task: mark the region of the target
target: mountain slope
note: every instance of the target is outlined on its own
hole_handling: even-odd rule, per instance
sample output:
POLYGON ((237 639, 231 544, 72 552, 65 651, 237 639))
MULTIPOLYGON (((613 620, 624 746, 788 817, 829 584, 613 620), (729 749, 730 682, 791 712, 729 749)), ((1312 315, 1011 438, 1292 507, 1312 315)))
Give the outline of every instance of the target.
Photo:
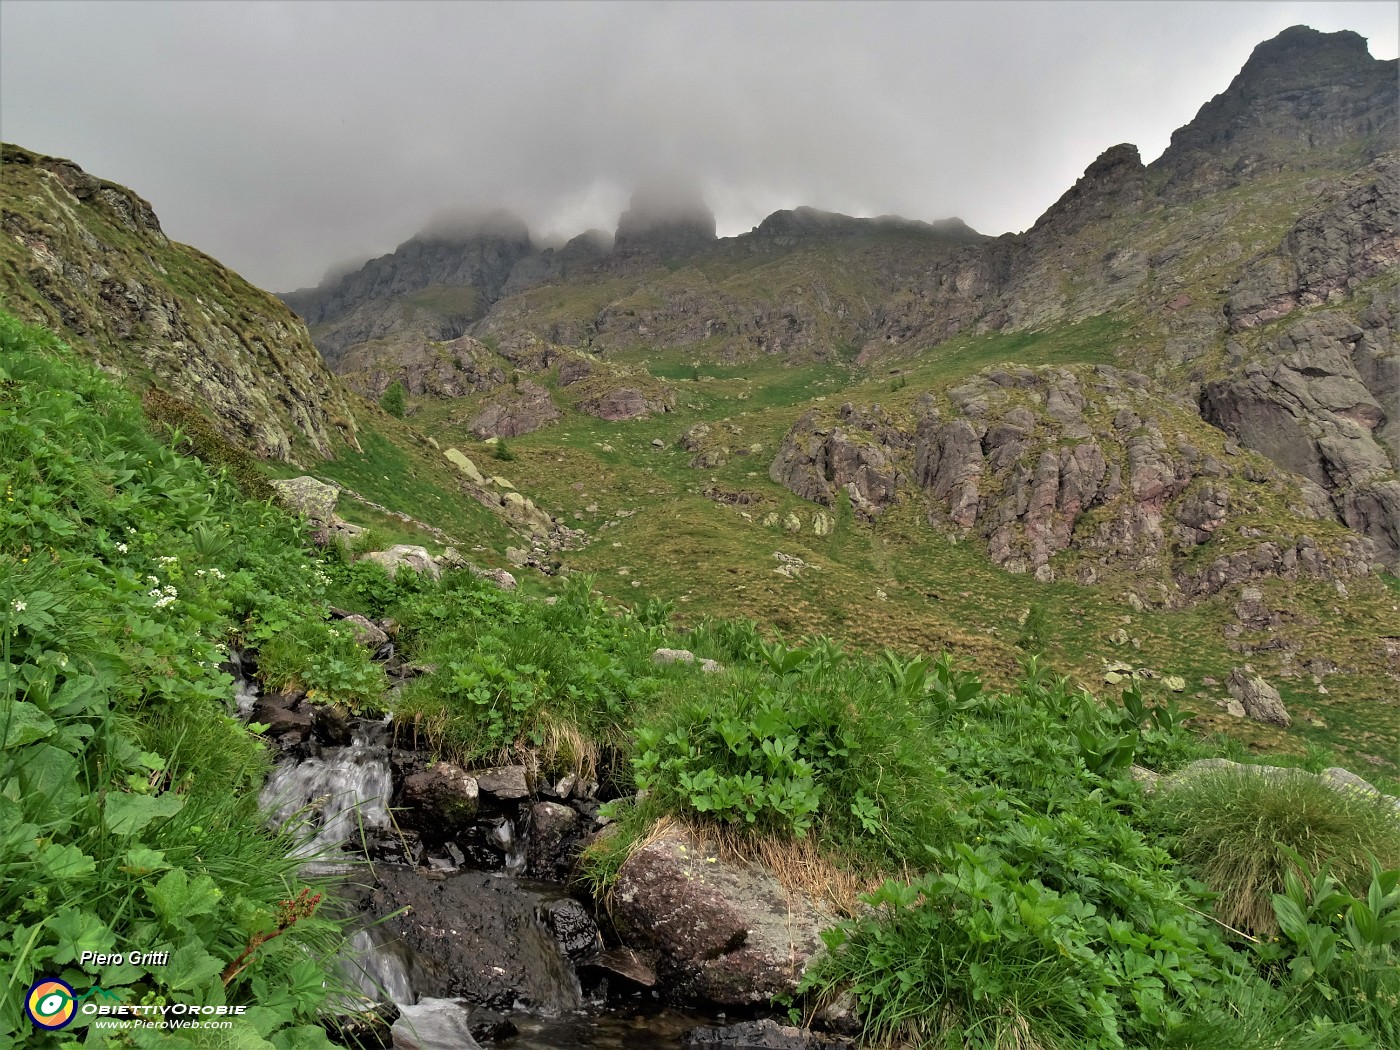
POLYGON ((274 297, 255 288, 201 252, 167 239, 151 206, 128 189, 90 175, 70 161, 41 156, 7 143, 0 158, 0 294, 6 307, 25 320, 49 326, 109 369, 126 372, 143 385, 158 385, 213 414, 229 435, 258 455, 286 460, 300 450, 326 457, 355 440, 356 422, 350 401, 313 346, 301 321, 274 297))

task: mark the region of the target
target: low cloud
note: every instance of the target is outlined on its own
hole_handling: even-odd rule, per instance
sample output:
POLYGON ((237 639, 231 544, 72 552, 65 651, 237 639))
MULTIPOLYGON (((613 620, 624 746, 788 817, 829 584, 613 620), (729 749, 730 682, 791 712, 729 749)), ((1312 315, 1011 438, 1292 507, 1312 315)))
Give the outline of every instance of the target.
POLYGON ((1394 6, 1374 3, 925 3, 798 4, 666 3, 456 4, 404 0, 394 3, 72 3, 7 0, 0 8, 0 132, 28 148, 70 157, 99 176, 126 183, 151 200, 171 235, 200 247, 265 287, 287 289, 315 282, 331 261, 386 253, 443 214, 479 216, 500 208, 523 218, 538 241, 566 238, 592 226, 611 232, 637 184, 660 171, 681 172, 701 191, 724 235, 747 231, 773 210, 803 205, 860 215, 897 214, 928 221, 956 215, 988 234, 1025 229, 1107 145, 1131 140, 1149 161, 1210 96, 1222 91, 1256 44, 1292 24, 1360 31, 1379 58, 1395 56, 1394 6))

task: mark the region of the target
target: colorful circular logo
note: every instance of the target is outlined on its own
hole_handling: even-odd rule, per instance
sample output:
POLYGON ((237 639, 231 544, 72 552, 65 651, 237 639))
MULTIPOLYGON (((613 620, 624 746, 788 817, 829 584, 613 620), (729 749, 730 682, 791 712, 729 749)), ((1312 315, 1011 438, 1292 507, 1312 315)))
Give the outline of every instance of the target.
POLYGON ((75 1014, 75 994, 73 988, 64 981, 54 978, 43 978, 32 985, 26 998, 26 1010, 33 1024, 45 1030, 59 1030, 71 1023, 75 1014))

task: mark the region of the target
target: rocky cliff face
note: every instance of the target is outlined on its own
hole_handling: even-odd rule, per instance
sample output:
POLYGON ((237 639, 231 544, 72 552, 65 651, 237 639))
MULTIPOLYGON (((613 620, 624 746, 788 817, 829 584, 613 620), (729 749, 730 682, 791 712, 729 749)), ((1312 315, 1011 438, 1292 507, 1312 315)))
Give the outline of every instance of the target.
POLYGON ((1395 146, 1397 130, 1396 63, 1376 60, 1369 55, 1365 39, 1353 32, 1322 33, 1305 26, 1296 26, 1259 45, 1226 90, 1204 105, 1194 120, 1174 134, 1168 148, 1153 166, 1154 173, 1165 180, 1164 194, 1174 198, 1191 198, 1285 168, 1319 167, 1340 162, 1353 166, 1395 146))
POLYGON ((1163 602, 1189 602, 1243 580, 1272 576, 1338 579, 1371 571, 1375 545, 1319 518, 1332 516, 1326 499, 1258 456, 1250 455, 1197 418, 1189 400, 1165 398, 1146 376, 1103 366, 1066 369, 992 368, 940 394, 926 392, 916 403, 912 418, 895 419, 878 405, 862 409, 846 404, 833 424, 811 411, 794 423, 771 466, 770 476, 796 494, 829 506, 843 488, 857 509, 873 516, 900 500, 922 500, 931 527, 982 541, 992 562, 1013 573, 1031 572, 1044 581, 1066 575, 1086 584, 1125 573, 1140 581, 1155 580, 1163 602))
POLYGON ((126 188, 90 175, 70 161, 41 156, 7 143, 0 158, 0 284, 6 308, 29 321, 46 324, 107 367, 169 391, 208 410, 233 438, 261 456, 288 459, 298 447, 329 457, 338 445, 355 440, 355 421, 349 400, 310 342, 304 324, 274 297, 253 287, 197 250, 168 241, 150 204, 126 188))

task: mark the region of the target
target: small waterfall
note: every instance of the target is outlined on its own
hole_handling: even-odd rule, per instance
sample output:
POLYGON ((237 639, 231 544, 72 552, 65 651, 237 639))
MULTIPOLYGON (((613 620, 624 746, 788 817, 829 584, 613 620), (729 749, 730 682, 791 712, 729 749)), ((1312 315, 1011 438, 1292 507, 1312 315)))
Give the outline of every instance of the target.
POLYGON ((521 954, 530 961, 528 992, 533 1010, 546 1016, 560 1016, 580 1009, 584 1003, 581 985, 572 965, 553 935, 543 922, 540 905, 536 905, 530 921, 521 926, 521 954))
POLYGON ((235 681, 235 702, 239 719, 246 722, 251 719, 254 706, 258 698, 258 690, 256 685, 251 679, 240 678, 235 681))
POLYGON ((393 787, 386 746, 371 744, 367 735, 357 733, 348 747, 325 748, 319 756, 278 766, 263 789, 261 801, 278 827, 294 822, 312 832, 295 849, 293 856, 314 858, 333 852, 362 828, 389 828, 389 804, 393 787))
POLYGON ((410 960, 406 946, 386 933, 380 926, 359 929, 350 941, 351 954, 340 959, 341 971, 348 985, 356 990, 368 1000, 375 1002, 391 1001, 399 1006, 414 1005, 417 1001, 410 976, 410 960))
POLYGON ((504 870, 507 875, 518 876, 525 872, 527 861, 527 843, 525 834, 518 834, 514 823, 507 818, 489 832, 489 840, 504 856, 504 870))

